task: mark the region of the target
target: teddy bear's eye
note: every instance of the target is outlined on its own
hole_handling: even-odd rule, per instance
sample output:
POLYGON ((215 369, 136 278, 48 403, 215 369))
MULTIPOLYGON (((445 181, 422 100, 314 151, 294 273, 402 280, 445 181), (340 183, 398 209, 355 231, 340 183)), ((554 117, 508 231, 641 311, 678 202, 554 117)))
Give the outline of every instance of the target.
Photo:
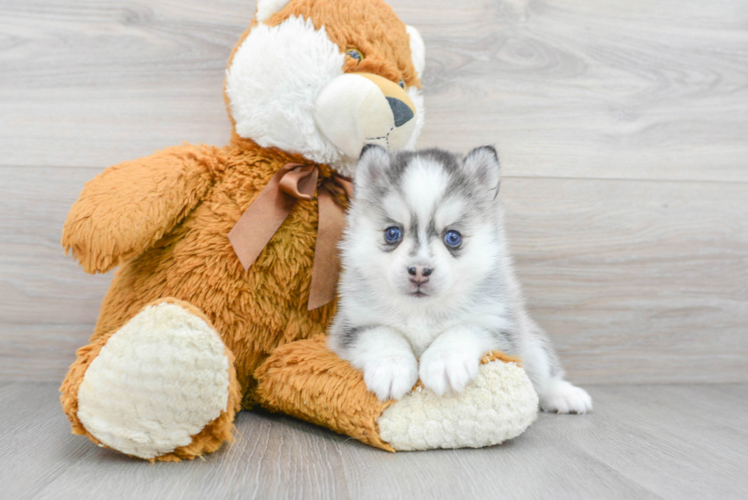
POLYGON ((399 82, 399 86, 404 89, 405 89, 405 82, 401 79, 399 82))
POLYGON ((364 59, 362 52, 357 49, 353 48, 349 48, 345 52, 347 56, 351 57, 359 63, 364 59))

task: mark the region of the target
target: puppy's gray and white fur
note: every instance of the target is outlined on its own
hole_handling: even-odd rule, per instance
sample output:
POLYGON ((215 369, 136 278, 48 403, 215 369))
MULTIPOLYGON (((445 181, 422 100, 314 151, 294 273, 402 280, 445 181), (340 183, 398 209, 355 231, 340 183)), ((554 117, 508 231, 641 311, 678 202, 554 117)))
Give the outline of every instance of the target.
POLYGON ((494 349, 519 356, 538 394, 543 411, 583 413, 592 408, 591 399, 585 391, 565 381, 562 368, 545 332, 531 319, 527 311, 506 244, 502 207, 498 199, 500 168, 496 151, 487 145, 473 150, 465 157, 437 149, 391 154, 379 146, 366 146, 356 167, 355 196, 348 214, 347 227, 341 245, 342 272, 339 311, 331 327, 329 341, 331 349, 363 372, 367 387, 382 400, 399 399, 411 390, 420 375, 423 384, 441 396, 450 391, 461 392, 478 373, 480 357, 494 349))

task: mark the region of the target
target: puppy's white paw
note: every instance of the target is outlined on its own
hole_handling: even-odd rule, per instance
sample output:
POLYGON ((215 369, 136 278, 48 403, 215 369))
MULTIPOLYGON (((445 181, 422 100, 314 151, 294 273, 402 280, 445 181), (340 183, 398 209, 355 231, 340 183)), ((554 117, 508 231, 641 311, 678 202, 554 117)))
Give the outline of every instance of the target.
POLYGON ((592 410, 592 401, 590 396, 584 389, 577 387, 566 381, 562 380, 553 380, 539 396, 541 409, 546 412, 582 414, 592 410))
POLYGON ((418 379, 418 365, 414 355, 400 356, 391 355, 366 363, 363 369, 366 386, 372 392, 382 401, 393 399, 398 400, 411 391, 418 379))
POLYGON ((450 350, 438 348, 436 349, 427 349, 422 356, 420 362, 420 378, 424 385, 438 395, 441 396, 450 391, 460 393, 477 375, 479 367, 479 359, 464 350, 450 350))

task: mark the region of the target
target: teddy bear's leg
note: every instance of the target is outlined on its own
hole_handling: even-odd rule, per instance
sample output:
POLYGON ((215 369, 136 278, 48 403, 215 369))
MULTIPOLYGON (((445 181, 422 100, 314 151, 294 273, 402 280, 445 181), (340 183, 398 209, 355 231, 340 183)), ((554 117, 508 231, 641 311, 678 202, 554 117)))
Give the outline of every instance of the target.
POLYGON ((490 446, 518 436, 535 420, 538 409, 538 398, 528 377, 516 360, 498 353, 491 353, 484 358, 476 379, 468 385, 463 393, 440 396, 419 385, 401 400, 382 402, 366 387, 362 373, 328 349, 325 335, 306 340, 301 340, 281 346, 254 372, 258 383, 258 396, 262 405, 269 410, 281 412, 321 425, 387 451, 490 446))
POLYGON ((372 393, 367 390, 362 374, 327 348, 325 335, 320 335, 308 340, 299 340, 279 347, 254 373, 258 383, 257 396, 261 405, 270 411, 281 412, 331 429, 387 451, 395 451, 390 444, 380 438, 377 420, 382 413, 392 402, 382 402, 372 393))
POLYGON ((176 299, 161 299, 147 306, 120 329, 97 339, 77 352, 78 357, 71 367, 60 390, 62 406, 72 425, 73 433, 85 435, 96 443, 142 459, 174 461, 193 458, 217 450, 224 442, 232 439, 233 421, 241 399, 232 355, 206 317, 194 306, 176 299))

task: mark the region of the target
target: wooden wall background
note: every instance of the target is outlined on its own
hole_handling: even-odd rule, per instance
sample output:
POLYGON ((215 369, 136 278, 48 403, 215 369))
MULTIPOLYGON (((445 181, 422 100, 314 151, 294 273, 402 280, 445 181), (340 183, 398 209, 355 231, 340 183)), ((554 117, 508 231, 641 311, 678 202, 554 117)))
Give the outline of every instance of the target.
MULTIPOLYGON (((748 4, 731 0, 588 1, 582 0, 391 0, 398 15, 421 30, 427 45, 427 68, 424 79, 428 117, 420 146, 444 145, 463 150, 482 143, 497 144, 504 164, 503 194, 519 270, 535 317, 549 330, 572 379, 582 384, 609 383, 748 382, 748 4)), ((83 184, 107 166, 185 141, 224 144, 230 131, 221 94, 226 57, 255 10, 252 0, 0 0, 0 379, 59 381, 91 330, 110 277, 85 275, 59 248, 61 225, 83 184)))

